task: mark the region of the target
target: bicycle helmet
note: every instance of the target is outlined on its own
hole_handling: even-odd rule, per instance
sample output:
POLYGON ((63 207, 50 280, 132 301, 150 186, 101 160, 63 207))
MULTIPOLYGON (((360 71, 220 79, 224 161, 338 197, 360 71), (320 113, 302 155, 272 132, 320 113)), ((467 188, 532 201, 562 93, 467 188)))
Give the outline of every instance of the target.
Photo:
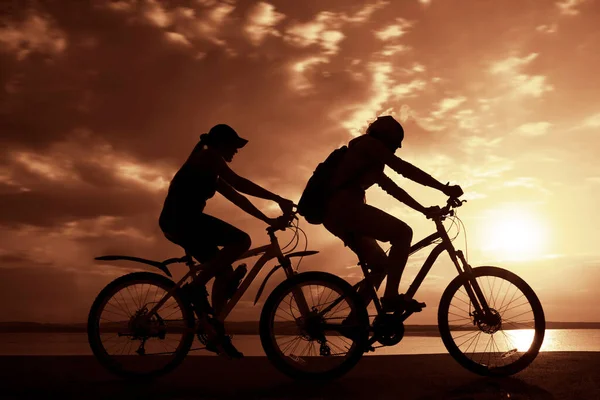
POLYGON ((366 134, 374 137, 382 141, 388 146, 393 148, 394 150, 401 147, 401 143, 404 138, 404 130, 400 123, 391 116, 386 116, 378 117, 375 121, 371 123, 367 129, 366 134))

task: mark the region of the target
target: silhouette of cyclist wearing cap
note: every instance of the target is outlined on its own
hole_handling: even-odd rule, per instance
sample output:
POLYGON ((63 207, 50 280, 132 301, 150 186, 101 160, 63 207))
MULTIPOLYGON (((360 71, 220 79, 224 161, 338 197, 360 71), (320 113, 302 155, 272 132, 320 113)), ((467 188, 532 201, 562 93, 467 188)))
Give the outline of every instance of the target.
MULTIPOLYGON (((172 179, 159 220, 159 225, 166 238, 182 247, 196 259, 207 267, 195 280, 192 286, 196 292, 205 291, 204 285, 215 276, 211 300, 216 316, 234 294, 237 286, 229 290, 228 285, 233 278, 237 285, 243 276, 235 276, 231 264, 250 248, 251 242, 250 236, 241 230, 219 219, 203 213, 207 200, 211 198, 218 192, 249 214, 273 226, 281 226, 281 220, 267 217, 250 202, 242 193, 277 202, 284 214, 291 213, 294 202, 283 198, 238 175, 230 169, 227 163, 231 162, 238 150, 246 145, 247 140, 240 137, 233 128, 225 124, 217 124, 207 133, 202 134, 199 141, 185 162, 172 179)), ((231 344, 228 353, 238 356, 242 356, 231 344)), ((207 349, 215 351, 213 347, 207 346, 207 349)))

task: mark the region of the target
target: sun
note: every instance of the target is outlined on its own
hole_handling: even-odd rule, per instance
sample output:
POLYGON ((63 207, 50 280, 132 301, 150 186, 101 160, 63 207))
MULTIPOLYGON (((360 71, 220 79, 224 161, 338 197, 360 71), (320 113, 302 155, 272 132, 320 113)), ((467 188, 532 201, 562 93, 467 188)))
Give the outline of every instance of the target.
POLYGON ((534 210, 524 208, 516 206, 509 206, 493 210, 485 219, 486 223, 483 239, 483 250, 489 252, 502 259, 515 260, 526 260, 541 256, 544 252, 547 240, 547 231, 546 226, 542 219, 538 216, 534 210))

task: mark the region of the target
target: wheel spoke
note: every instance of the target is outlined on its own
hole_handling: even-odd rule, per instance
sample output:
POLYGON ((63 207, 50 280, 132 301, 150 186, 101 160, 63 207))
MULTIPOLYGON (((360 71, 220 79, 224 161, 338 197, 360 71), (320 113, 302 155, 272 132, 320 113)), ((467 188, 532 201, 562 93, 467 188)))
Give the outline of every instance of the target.
POLYGON ((459 310, 459 311, 463 311, 468 314, 470 312, 467 310, 463 310, 465 309, 460 308, 457 306, 453 304, 450 304, 450 306, 455 308, 459 310))
MULTIPOLYGON (((521 306, 529 304, 529 303, 527 300, 526 302, 519 304, 521 305, 514 306, 510 308, 504 310, 502 313, 506 313, 507 311, 512 310, 516 308, 521 307, 521 306)), ((522 314, 527 313, 531 311, 529 310, 523 313, 518 315, 524 315, 522 314)), ((514 316, 513 317, 514 319, 514 316)))

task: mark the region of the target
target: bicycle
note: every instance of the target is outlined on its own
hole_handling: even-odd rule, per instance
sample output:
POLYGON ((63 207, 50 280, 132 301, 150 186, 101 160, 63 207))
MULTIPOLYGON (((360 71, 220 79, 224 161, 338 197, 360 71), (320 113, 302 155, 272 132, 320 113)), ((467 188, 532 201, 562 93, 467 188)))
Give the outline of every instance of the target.
POLYGON ((191 348, 196 334, 201 343, 207 345, 207 335, 217 339, 224 334, 223 322, 267 262, 275 258, 279 263, 266 275, 255 297, 254 304, 258 302, 270 277, 281 267, 288 278, 295 276, 302 257, 319 253, 309 250, 291 252, 298 246, 300 227, 292 222, 298 219, 294 212, 286 222, 286 227, 270 227, 266 228, 271 244, 248 250, 238 260, 261 255, 219 315, 195 311, 190 293, 181 288, 203 270, 203 265, 196 263, 189 253, 180 258, 170 258, 160 262, 137 257, 121 255, 107 255, 94 258, 103 261, 126 260, 145 264, 158 268, 164 275, 151 272, 133 272, 118 278, 110 283, 99 293, 91 307, 87 324, 88 341, 94 355, 105 368, 116 375, 127 378, 156 377, 171 371, 181 363, 189 351, 206 349, 206 347, 191 348), (276 230, 283 230, 290 226, 295 227, 294 238, 282 249, 275 234, 276 230), (183 262, 190 270, 176 283, 167 265, 183 262), (292 257, 301 257, 295 270, 291 261, 292 257), (284 252, 295 239, 295 244, 291 250, 284 252))
MULTIPOLYGON (((353 286, 336 276, 330 274, 302 273, 288 279, 275 288, 265 303, 260 318, 261 341, 266 354, 274 365, 285 374, 295 379, 333 379, 341 376, 355 366, 365 352, 374 351, 377 347, 397 345, 404 337, 404 321, 415 312, 420 312, 425 305, 398 310, 392 313, 383 312, 368 265, 359 258, 359 263, 365 278, 353 286), (357 294, 358 286, 367 284, 376 310, 376 315, 368 315, 363 299, 357 294), (307 314, 306 303, 309 299, 317 303, 310 306, 307 314), (279 306, 283 304, 283 312, 278 314, 279 306), (291 304, 295 299, 298 306, 291 304)), ((437 242, 405 294, 406 301, 411 300, 440 254, 446 250, 459 275, 452 280, 442 294, 438 311, 438 327, 443 343, 450 354, 460 365, 477 374, 503 376, 512 375, 527 367, 536 357, 542 344, 545 331, 545 317, 540 301, 529 285, 514 273, 497 267, 487 266, 471 268, 462 251, 455 249, 450 238, 442 222, 447 218, 460 221, 454 210, 465 202, 452 197, 436 214, 430 217, 436 225, 436 231, 410 247, 410 255, 437 242)))

